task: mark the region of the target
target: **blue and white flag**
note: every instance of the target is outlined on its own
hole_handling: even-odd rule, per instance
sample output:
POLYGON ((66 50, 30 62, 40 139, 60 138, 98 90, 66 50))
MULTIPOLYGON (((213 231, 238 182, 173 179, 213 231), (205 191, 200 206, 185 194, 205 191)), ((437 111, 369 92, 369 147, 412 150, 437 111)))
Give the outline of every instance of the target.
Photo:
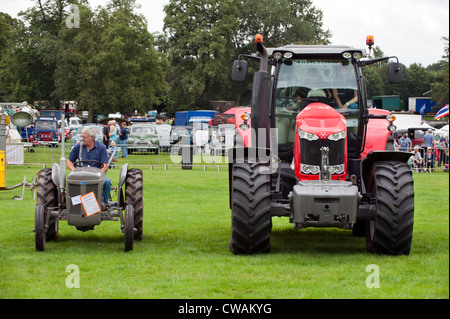
POLYGON ((448 116, 449 115, 449 111, 448 104, 446 105, 438 111, 435 117, 435 120, 439 119, 445 116, 448 116))

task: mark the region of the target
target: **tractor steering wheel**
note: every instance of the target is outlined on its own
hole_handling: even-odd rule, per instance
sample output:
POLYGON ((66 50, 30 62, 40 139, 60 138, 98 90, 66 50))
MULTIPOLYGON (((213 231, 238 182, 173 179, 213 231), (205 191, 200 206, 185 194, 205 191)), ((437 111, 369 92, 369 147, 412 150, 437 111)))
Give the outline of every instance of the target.
POLYGON ((77 168, 86 167, 86 166, 83 165, 83 163, 87 163, 87 167, 93 167, 95 167, 101 169, 103 168, 105 164, 99 161, 93 160, 79 160, 74 163, 73 164, 75 168, 77 168))

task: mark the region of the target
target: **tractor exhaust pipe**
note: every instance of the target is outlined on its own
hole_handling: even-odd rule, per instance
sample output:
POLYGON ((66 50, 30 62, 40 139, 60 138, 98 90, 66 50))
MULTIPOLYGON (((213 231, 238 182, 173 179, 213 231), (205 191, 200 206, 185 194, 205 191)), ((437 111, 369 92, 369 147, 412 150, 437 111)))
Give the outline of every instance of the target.
POLYGON ((269 133, 271 125, 270 118, 266 115, 270 115, 271 89, 271 75, 267 72, 268 62, 268 53, 266 48, 264 47, 262 35, 258 34, 255 38, 255 41, 257 48, 261 55, 260 62, 260 70, 254 73, 252 96, 251 115, 252 127, 254 130, 255 137, 252 136, 253 146, 255 147, 269 149, 270 147, 270 138, 269 133), (265 137, 259 138, 259 134, 261 134, 264 133, 265 137))

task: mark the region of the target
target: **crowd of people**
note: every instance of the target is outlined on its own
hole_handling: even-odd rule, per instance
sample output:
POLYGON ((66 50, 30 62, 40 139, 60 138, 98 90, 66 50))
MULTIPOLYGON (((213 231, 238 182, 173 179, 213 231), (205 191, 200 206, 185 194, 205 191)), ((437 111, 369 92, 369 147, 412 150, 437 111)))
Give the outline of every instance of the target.
POLYGON ((414 153, 410 159, 410 165, 412 170, 416 172, 422 172, 430 173, 434 170, 436 162, 438 168, 443 167, 444 170, 448 170, 449 164, 449 155, 448 136, 444 134, 442 135, 437 135, 433 134, 433 130, 429 129, 423 138, 423 147, 420 145, 414 145, 406 133, 403 133, 396 143, 396 148, 400 151, 413 151, 414 153))
POLYGON ((124 120, 120 125, 114 120, 110 120, 103 128, 103 142, 104 144, 110 152, 116 151, 116 155, 112 161, 117 161, 118 157, 118 149, 117 145, 121 146, 122 157, 126 159, 128 155, 127 148, 129 129, 126 122, 124 120))

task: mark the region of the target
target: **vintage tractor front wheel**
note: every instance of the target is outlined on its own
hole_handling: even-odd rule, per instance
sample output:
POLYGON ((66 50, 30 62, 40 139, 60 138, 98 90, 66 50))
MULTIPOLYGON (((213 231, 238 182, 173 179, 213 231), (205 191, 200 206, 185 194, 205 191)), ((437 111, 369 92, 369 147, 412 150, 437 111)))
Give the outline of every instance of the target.
POLYGON ((370 253, 397 255, 409 255, 411 248, 413 234, 414 212, 414 191, 412 173, 410 168, 407 163, 392 161, 382 161, 373 164, 369 183, 370 190, 375 194, 377 211, 375 220, 367 221, 366 236, 366 248, 370 253))
POLYGON ((35 214, 35 226, 34 230, 35 234, 35 247, 36 251, 44 251, 46 247, 46 241, 45 220, 45 211, 43 205, 38 204, 36 205, 35 214))
POLYGON ((126 176, 125 181, 125 205, 131 205, 134 210, 134 227, 136 230, 134 233, 134 240, 142 240, 143 236, 143 175, 142 170, 138 169, 129 169, 126 176))
POLYGON ((230 248, 234 254, 247 254, 268 253, 271 247, 270 238, 272 224, 270 212, 270 196, 271 184, 270 175, 268 169, 269 164, 243 162, 245 163, 234 163, 232 169, 232 184, 231 188, 232 204, 232 214, 230 248))
POLYGON ((134 224, 134 210, 132 206, 130 205, 126 205, 125 212, 124 221, 125 219, 124 227, 125 247, 125 252, 127 252, 133 250, 134 224))

